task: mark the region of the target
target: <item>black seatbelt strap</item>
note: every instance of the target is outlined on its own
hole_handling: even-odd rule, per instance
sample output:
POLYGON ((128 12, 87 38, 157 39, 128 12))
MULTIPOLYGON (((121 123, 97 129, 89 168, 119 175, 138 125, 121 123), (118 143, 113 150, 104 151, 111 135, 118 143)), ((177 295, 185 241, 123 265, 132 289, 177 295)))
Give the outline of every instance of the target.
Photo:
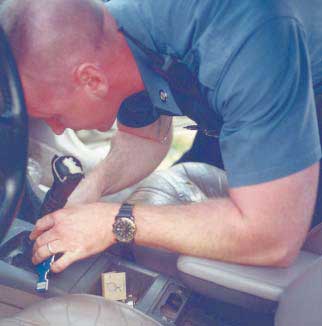
MULTIPOLYGON (((205 107, 209 107, 208 103, 202 95, 199 88, 198 80, 194 74, 190 71, 186 65, 180 62, 176 57, 168 55, 161 55, 148 48, 130 34, 122 27, 118 29, 129 39, 150 59, 151 67, 155 72, 168 82, 171 89, 179 93, 198 102, 205 107)), ((206 136, 218 138, 218 131, 207 129, 202 121, 196 121, 198 125, 187 126, 186 129, 200 131, 206 135, 206 136)), ((180 106, 181 111, 187 116, 194 116, 192 110, 187 106, 180 106)))

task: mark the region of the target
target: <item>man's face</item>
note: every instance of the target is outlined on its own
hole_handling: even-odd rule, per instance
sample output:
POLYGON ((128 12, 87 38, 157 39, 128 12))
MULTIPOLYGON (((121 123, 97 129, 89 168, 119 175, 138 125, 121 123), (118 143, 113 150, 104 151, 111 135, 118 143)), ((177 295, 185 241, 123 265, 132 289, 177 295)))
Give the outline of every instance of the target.
POLYGON ((75 85, 65 86, 52 82, 31 80, 22 76, 22 81, 24 89, 26 103, 29 115, 44 120, 50 126, 54 133, 58 134, 62 134, 66 128, 70 128, 74 130, 91 129, 96 129, 101 131, 105 131, 111 128, 116 118, 117 108, 111 104, 104 98, 98 98, 90 96, 86 93, 82 87, 78 87, 75 85))

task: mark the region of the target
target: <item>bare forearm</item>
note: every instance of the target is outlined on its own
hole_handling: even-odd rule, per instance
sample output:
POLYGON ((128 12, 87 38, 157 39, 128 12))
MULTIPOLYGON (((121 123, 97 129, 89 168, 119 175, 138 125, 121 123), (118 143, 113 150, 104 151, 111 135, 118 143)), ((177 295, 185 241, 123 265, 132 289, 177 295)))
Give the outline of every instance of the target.
POLYGON ((187 255, 244 264, 268 266, 286 266, 292 262, 295 257, 293 254, 289 255, 287 244, 281 241, 281 234, 278 229, 266 224, 259 226, 253 219, 242 214, 229 198, 223 198, 210 200, 206 202, 180 206, 138 207, 134 209, 138 227, 136 238, 137 244, 147 246, 161 248, 187 255))
POLYGON ((101 186, 101 192, 105 195, 114 193, 132 185, 138 182, 155 170, 167 153, 169 148, 169 144, 158 143, 150 140, 144 139, 118 131, 112 142, 112 148, 110 153, 106 159, 93 171, 94 176, 93 177, 97 179, 101 186))
MULTIPOLYGON (((205 202, 179 206, 172 206, 136 207, 135 212, 138 228, 136 239, 136 244, 153 247, 160 247, 165 249, 183 254, 227 261, 232 261, 242 263, 255 263, 253 240, 250 233, 247 229, 247 221, 228 198, 216 199, 205 202)), ((256 257, 256 262, 260 263, 262 256, 256 257)))
POLYGON ((72 194, 68 202, 68 206, 73 206, 80 203, 89 203, 97 201, 104 195, 112 194, 130 186, 141 180, 152 172, 159 164, 168 152, 172 138, 171 117, 160 117, 156 122, 146 127, 135 130, 120 125, 121 130, 117 131, 111 142, 111 150, 107 157, 92 170, 80 184, 72 194))

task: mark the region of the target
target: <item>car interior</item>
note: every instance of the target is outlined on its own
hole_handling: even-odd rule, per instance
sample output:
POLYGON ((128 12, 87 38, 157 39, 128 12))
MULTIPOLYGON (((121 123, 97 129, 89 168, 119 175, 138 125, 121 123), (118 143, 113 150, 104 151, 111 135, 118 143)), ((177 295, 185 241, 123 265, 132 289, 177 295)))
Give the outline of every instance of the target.
MULTIPOLYGON (((36 285, 38 277, 35 267, 31 262, 32 244, 28 237, 38 216, 37 205, 44 201, 45 193, 34 187, 26 177, 28 154, 28 122, 22 89, 14 58, 4 32, 0 29, 0 219, 0 325, 202 325, 233 326, 237 325, 316 326, 322 324, 322 311, 320 304, 322 297, 322 260, 321 256, 322 240, 322 228, 318 226, 314 229, 293 265, 287 268, 275 268, 246 266, 181 255, 160 249, 137 246, 116 245, 97 255, 75 263, 60 274, 49 274, 49 287, 47 292, 36 292, 36 285), (101 275, 106 273, 122 273, 126 280, 126 293, 122 300, 109 300, 105 298, 101 275)), ((202 163, 184 163, 163 171, 156 172, 142 182, 128 197, 128 202, 156 205, 186 203, 205 200, 210 197, 221 196, 209 185, 213 174, 220 175, 218 182, 226 184, 225 174, 216 168, 202 163)))

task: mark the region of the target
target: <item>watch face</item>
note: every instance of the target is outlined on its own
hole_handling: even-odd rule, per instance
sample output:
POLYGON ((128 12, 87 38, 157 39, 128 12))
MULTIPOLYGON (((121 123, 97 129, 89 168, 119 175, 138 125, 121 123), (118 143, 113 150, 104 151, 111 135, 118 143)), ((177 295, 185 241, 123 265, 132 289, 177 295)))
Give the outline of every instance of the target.
POLYGON ((117 219, 113 225, 113 232, 117 240, 121 242, 131 242, 134 238, 134 236, 136 229, 135 223, 129 218, 125 217, 122 217, 117 219))

